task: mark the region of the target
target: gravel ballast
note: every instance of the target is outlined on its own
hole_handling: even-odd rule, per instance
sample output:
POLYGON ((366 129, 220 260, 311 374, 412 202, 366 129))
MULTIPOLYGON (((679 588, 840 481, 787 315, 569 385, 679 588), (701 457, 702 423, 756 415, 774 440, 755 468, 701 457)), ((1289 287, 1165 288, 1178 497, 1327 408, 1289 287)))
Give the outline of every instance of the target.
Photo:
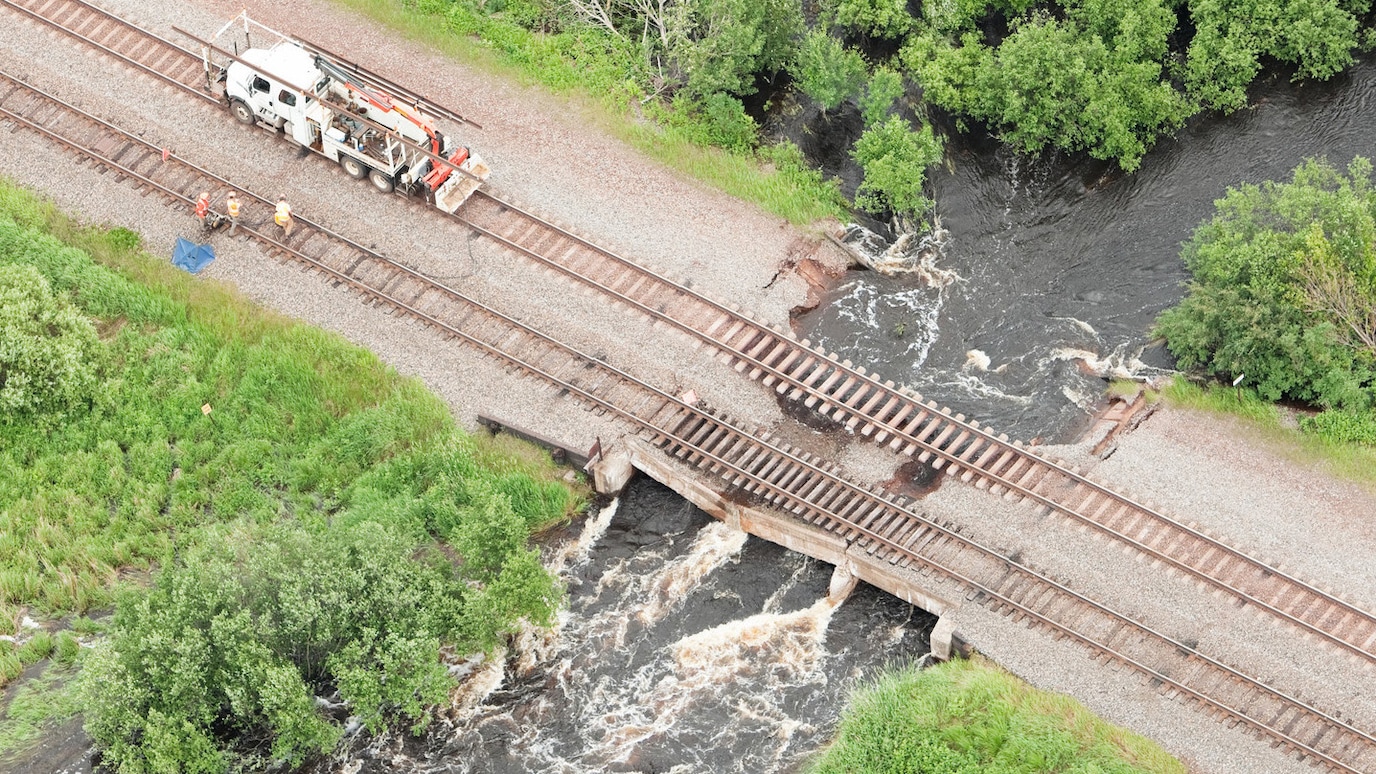
MULTIPOLYGON (((693 390, 738 418, 775 428, 792 443, 820 448, 865 482, 891 477, 897 461, 884 451, 808 430, 784 418, 770 394, 661 327, 651 328, 592 293, 577 289, 394 197, 384 197, 316 157, 299 158, 290 146, 150 79, 8 11, 0 11, 0 66, 266 196, 288 195, 296 211, 424 271, 592 354, 667 388, 693 390)), ((787 259, 808 256, 835 267, 845 261, 831 247, 756 209, 673 174, 585 124, 561 100, 488 76, 391 37, 372 23, 321 2, 249 3, 250 16, 277 28, 298 31, 483 123, 484 131, 461 135, 494 169, 491 189, 670 276, 689 276, 706 295, 745 307, 780 325, 807 296, 807 285, 791 272, 776 276, 787 259)), ((1368 609, 1376 608, 1376 496, 1288 461, 1227 420, 1168 408, 1120 440, 1117 452, 1104 463, 1069 448, 1101 478, 1244 549, 1272 558, 1295 575, 1334 589, 1368 609)), ((1193 581, 1156 569, 1053 516, 947 481, 919 504, 935 519, 960 521, 965 533, 1022 556, 1022 560, 1223 659, 1260 670, 1319 705, 1366 728, 1376 727, 1373 668, 1203 591, 1193 581)), ((334 331, 373 351, 401 372, 417 376, 444 398, 467 427, 484 413, 582 448, 613 437, 617 427, 556 395, 552 388, 440 337, 420 324, 359 303, 359 297, 267 256, 251 242, 216 236, 217 260, 204 274, 233 284, 263 304, 334 331)), ((1070 693, 1104 716, 1155 739, 1199 772, 1309 772, 1311 767, 1159 693, 1132 673, 1098 665, 1077 647, 969 604, 954 613, 959 630, 983 652, 1040 687, 1070 693)), ((169 254, 177 236, 195 237, 194 218, 74 160, 26 131, 6 132, 0 171, 89 221, 126 225, 142 232, 151 253, 169 254)), ((242 8, 241 4, 104 0, 104 6, 172 38, 171 24, 207 35, 242 8)))

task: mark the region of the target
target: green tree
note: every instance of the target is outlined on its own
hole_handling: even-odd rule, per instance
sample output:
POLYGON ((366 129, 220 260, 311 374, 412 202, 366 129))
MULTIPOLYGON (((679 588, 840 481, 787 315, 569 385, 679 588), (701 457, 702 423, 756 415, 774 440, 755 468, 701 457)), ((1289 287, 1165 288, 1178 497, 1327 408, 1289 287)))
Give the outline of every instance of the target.
POLYGON ((847 48, 839 41, 822 31, 814 30, 805 37, 798 50, 793 72, 801 90, 827 110, 833 109, 858 92, 866 80, 867 66, 860 53, 847 48))
MULTIPOLYGON (((105 763, 123 774, 218 771, 283 759, 294 765, 333 748, 343 733, 339 722, 318 705, 335 701, 375 731, 397 718, 423 727, 430 707, 445 700, 451 681, 438 655, 441 643, 452 643, 461 653, 489 647, 522 615, 547 623, 558 593, 549 576, 502 526, 490 531, 470 529, 477 537, 463 544, 484 567, 455 570, 442 554, 418 552, 415 538, 369 520, 311 532, 300 526, 238 527, 187 551, 180 563, 162 570, 145 596, 132 593, 118 606, 110 641, 93 649, 83 673, 87 731, 102 749, 105 763), (261 739, 268 743, 266 759, 254 760, 252 751, 261 739)), ((511 511, 497 497, 475 513, 509 526, 511 511)))
POLYGON ((932 206, 924 191, 925 170, 942 158, 943 146, 928 126, 915 133, 903 118, 894 115, 885 122, 866 131, 857 142, 852 154, 864 171, 864 178, 857 191, 855 204, 868 212, 879 214, 886 212, 915 216, 922 214, 932 206))
POLYGON ((1005 141, 1029 153, 1051 147, 1072 151, 1084 150, 1096 158, 1116 160, 1128 172, 1136 169, 1149 144, 1178 128, 1192 111, 1191 103, 1167 81, 1163 64, 1167 51, 1167 37, 1174 29, 1174 14, 1159 0, 1085 0, 1067 4, 1064 21, 1042 11, 1014 20, 1011 33, 996 47, 986 46, 978 32, 965 32, 957 41, 931 30, 912 39, 901 54, 905 65, 919 79, 929 102, 996 127, 1005 141))
POLYGON ((0 265, 0 419, 26 417, 35 412, 64 411, 79 405, 90 396, 97 382, 97 368, 102 347, 93 325, 65 296, 54 294, 47 279, 37 268, 27 265, 0 265))
POLYGON ((1231 111, 1245 105, 1247 87, 1261 69, 1260 58, 1265 56, 1296 65, 1295 79, 1308 78, 1327 79, 1353 63, 1353 53, 1359 43, 1360 18, 1370 10, 1370 0, 1190 0, 1189 10, 1196 29, 1187 54, 1186 79, 1190 93, 1205 106, 1231 111))
POLYGON ((1369 161, 1358 157, 1344 174, 1323 161, 1309 160, 1296 169, 1291 182, 1239 186, 1216 203, 1216 215, 1197 229, 1182 255, 1194 278, 1181 304, 1161 314, 1156 325, 1181 364, 1229 379, 1242 375, 1264 397, 1273 401, 1287 397, 1354 411, 1366 410, 1371 405, 1376 375, 1376 212, 1369 161))
POLYGON ((675 4, 669 12, 663 30, 668 54, 683 74, 687 89, 696 96, 707 96, 719 92, 739 96, 756 92, 755 76, 782 70, 791 59, 803 26, 800 6, 789 0, 689 0, 675 4))
POLYGON ((892 69, 882 65, 875 68, 859 100, 862 116, 867 127, 879 124, 886 118, 893 105, 904 93, 903 75, 892 69))
POLYGON ((909 12, 907 0, 832 0, 830 10, 835 23, 840 26, 875 38, 898 39, 910 31, 916 21, 909 12))

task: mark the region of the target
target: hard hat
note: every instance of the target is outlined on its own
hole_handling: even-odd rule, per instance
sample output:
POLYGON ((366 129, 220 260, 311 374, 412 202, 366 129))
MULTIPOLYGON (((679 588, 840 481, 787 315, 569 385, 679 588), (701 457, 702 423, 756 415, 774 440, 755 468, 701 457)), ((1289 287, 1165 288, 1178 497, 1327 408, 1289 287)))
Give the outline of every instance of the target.
POLYGON ((199 196, 199 198, 209 198, 209 193, 204 191, 202 191, 199 196))

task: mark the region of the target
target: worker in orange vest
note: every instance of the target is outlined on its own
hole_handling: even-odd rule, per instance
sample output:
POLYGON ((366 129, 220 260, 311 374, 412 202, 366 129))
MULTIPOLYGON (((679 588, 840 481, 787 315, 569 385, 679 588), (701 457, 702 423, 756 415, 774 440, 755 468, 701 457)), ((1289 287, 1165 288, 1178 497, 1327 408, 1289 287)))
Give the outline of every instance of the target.
POLYGON ((231 224, 229 235, 233 236, 237 229, 238 219, 240 212, 240 204, 235 194, 232 190, 228 195, 226 203, 226 212, 231 224))
POLYGON ((195 202, 195 214, 201 224, 203 232, 208 226, 207 219, 210 209, 210 193, 202 191, 199 195, 195 202))
POLYGON ((276 207, 276 211, 274 217, 275 222, 284 229, 284 238, 289 237, 294 227, 294 221, 291 214, 291 209, 284 197, 279 197, 276 207))

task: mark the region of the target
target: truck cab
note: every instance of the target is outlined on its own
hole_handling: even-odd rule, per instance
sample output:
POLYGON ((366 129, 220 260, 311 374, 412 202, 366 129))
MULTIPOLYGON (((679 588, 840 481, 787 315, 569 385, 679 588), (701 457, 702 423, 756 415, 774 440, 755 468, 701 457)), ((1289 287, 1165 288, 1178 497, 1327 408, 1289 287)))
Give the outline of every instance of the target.
POLYGON ((319 137, 318 123, 307 120, 307 111, 315 101, 309 91, 321 80, 322 74, 315 66, 314 58, 300 47, 288 42, 281 42, 269 49, 251 49, 243 53, 241 62, 231 62, 226 71, 225 94, 237 119, 249 125, 258 119, 278 129, 282 129, 299 144, 310 147, 317 145, 319 137))

